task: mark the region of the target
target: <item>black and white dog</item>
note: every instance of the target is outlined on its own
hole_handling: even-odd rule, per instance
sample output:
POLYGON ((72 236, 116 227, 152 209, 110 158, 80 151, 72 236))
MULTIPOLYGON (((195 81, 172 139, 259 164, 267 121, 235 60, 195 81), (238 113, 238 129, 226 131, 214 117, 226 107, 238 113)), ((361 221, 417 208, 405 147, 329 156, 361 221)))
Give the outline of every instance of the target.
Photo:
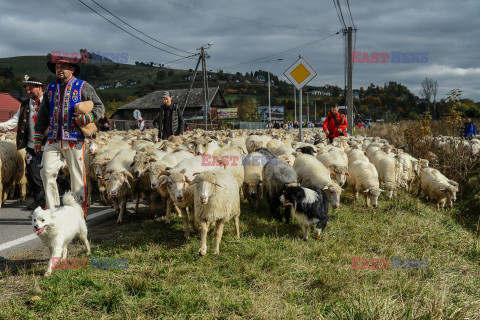
POLYGON ((285 205, 291 204, 293 207, 293 216, 298 220, 301 225, 305 240, 308 240, 309 232, 311 226, 314 230, 314 236, 318 238, 321 232, 326 226, 329 219, 328 210, 328 201, 324 191, 321 187, 306 188, 301 186, 297 183, 292 183, 284 186, 280 200, 285 205))

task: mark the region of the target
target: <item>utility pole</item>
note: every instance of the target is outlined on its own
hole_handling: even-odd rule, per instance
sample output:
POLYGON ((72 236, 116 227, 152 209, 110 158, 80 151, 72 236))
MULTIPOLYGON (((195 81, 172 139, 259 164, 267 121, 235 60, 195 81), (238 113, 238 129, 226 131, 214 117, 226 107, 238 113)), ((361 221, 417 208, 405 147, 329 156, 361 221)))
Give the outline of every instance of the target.
POLYGON ((208 128, 207 122, 208 120, 208 114, 210 111, 208 92, 208 83, 206 65, 206 58, 205 49, 209 49, 212 44, 208 43, 208 44, 204 45, 197 49, 201 51, 200 55, 202 62, 203 83, 204 99, 204 113, 205 129, 207 132, 208 128))
POLYGON ((300 104, 299 113, 300 120, 299 127, 299 134, 300 142, 302 142, 302 123, 303 125, 302 118, 302 89, 300 89, 299 94, 299 106, 300 104))
MULTIPOLYGON (((271 121, 271 100, 270 91, 271 85, 270 76, 270 72, 269 67, 267 67, 268 69, 268 101, 269 119, 270 123, 271 121)), ((268 63, 272 61, 280 61, 284 59, 282 58, 278 58, 280 59, 270 60, 264 61, 268 63)))
POLYGON ((306 92, 307 98, 307 124, 309 121, 309 115, 310 117, 309 110, 309 92, 306 92))
POLYGON ((294 88, 294 118, 295 120, 294 119, 295 123, 297 120, 297 105, 296 94, 296 90, 295 86, 293 86, 294 88))
POLYGON ((352 34, 353 30, 352 27, 348 27, 347 32, 347 40, 348 44, 347 47, 348 56, 347 61, 347 85, 346 100, 347 112, 348 126, 347 130, 348 134, 352 135, 353 133, 354 122, 353 109, 353 76, 352 53, 352 34), (348 120, 348 114, 351 117, 348 120))

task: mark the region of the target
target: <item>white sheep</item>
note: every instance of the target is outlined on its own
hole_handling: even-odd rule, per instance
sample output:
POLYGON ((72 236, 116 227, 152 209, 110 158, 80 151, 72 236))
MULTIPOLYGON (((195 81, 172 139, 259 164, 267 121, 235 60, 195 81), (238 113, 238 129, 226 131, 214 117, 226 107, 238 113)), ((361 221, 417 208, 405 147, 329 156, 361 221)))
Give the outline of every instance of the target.
POLYGON ((240 209, 240 198, 238 192, 239 186, 234 176, 230 171, 220 168, 216 170, 200 173, 190 183, 195 186, 194 193, 194 215, 196 220, 200 226, 201 234, 201 246, 198 253, 203 256, 207 254, 207 246, 206 239, 210 224, 215 224, 215 240, 214 253, 219 254, 219 247, 223 233, 224 223, 233 218, 235 223, 236 236, 240 237, 239 223, 240 209))
POLYGON ((368 158, 365 155, 362 149, 353 148, 347 153, 348 159, 348 165, 357 160, 360 160, 366 162, 370 162, 368 158))
POLYGON ((321 162, 333 173, 333 177, 336 182, 341 186, 345 185, 347 175, 349 175, 348 170, 348 158, 344 151, 331 150, 329 152, 318 155, 317 159, 321 162))
POLYGON ((190 235, 189 222, 193 228, 196 229, 194 222, 194 186, 188 185, 192 182, 185 176, 186 169, 183 169, 179 172, 166 172, 160 177, 161 181, 161 185, 166 185, 167 190, 173 203, 181 213, 184 224, 184 231, 186 239, 188 240, 190 235), (189 210, 190 214, 186 211, 189 210))
POLYGON ((321 186, 325 192, 329 202, 333 208, 338 208, 340 204, 340 197, 342 190, 340 186, 336 182, 331 179, 331 171, 326 168, 318 159, 311 155, 302 154, 297 157, 293 166, 297 175, 298 182, 303 186, 308 188, 321 186))
POLYGON ((418 192, 418 197, 422 193, 429 197, 430 202, 435 203, 437 208, 443 210, 446 203, 451 207, 453 206, 453 202, 456 201, 456 194, 458 191, 458 184, 454 181, 447 178, 436 169, 432 168, 425 168, 420 171, 420 182, 418 192))
POLYGON ((355 194, 355 198, 358 202, 359 194, 361 191, 365 198, 366 207, 370 207, 370 202, 375 208, 379 204, 377 203, 380 193, 384 191, 379 188, 379 182, 378 175, 377 171, 375 167, 372 163, 368 163, 358 160, 353 162, 349 165, 349 169, 350 177, 348 181, 348 185, 353 188, 355 194))
POLYGON ((400 184, 400 174, 401 170, 400 163, 394 158, 388 156, 378 161, 376 168, 377 169, 380 186, 384 188, 388 199, 391 200, 397 188, 397 185, 400 184))
POLYGON ((262 170, 268 159, 262 154, 258 152, 253 152, 253 153, 246 155, 242 162, 244 173, 243 194, 246 195, 247 199, 256 206, 258 205, 258 201, 262 195, 262 170))

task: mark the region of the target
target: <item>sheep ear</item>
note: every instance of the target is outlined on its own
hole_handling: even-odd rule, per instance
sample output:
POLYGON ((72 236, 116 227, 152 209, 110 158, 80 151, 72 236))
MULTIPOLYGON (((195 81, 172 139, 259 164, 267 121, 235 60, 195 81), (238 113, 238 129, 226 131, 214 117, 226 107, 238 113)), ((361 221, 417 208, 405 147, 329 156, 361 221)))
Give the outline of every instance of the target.
POLYGON ((200 174, 200 172, 196 172, 192 174, 194 175, 192 176, 196 176, 196 175, 200 174))
POLYGON ((180 173, 184 174, 186 172, 186 168, 185 168, 181 170, 180 173))
POLYGON ((190 183, 190 185, 193 185, 197 183, 198 181, 197 177, 195 177, 190 183))
POLYGON ((185 182, 187 182, 190 186, 191 182, 191 181, 187 178, 185 176, 185 182))
POLYGON ((362 192, 364 193, 368 193, 369 191, 369 189, 367 189, 362 192))

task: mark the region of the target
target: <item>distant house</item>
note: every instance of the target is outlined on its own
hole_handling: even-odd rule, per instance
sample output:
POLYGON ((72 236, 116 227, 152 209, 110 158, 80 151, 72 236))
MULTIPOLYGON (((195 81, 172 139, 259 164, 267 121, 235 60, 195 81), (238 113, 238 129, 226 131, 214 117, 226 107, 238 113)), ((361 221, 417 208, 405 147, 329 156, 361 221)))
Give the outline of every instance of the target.
POLYGON ((108 89, 110 86, 109 84, 103 83, 97 88, 100 90, 108 89))
POLYGON ((17 112, 21 102, 11 96, 10 94, 6 93, 0 93, 0 122, 4 122, 11 118, 17 112))
POLYGON ((129 79, 126 81, 126 85, 129 86, 131 86, 136 85, 136 81, 131 79, 129 79))
POLYGON ((265 76, 261 75, 257 75, 255 79, 260 82, 264 82, 265 83, 266 81, 265 76))
MULTIPOLYGON (((133 111, 137 109, 140 110, 143 119, 148 120, 154 120, 158 114, 160 106, 163 105, 162 95, 165 90, 168 90, 173 97, 173 102, 177 103, 179 107, 183 108, 188 89, 172 89, 164 88, 164 89, 153 92, 141 98, 135 100, 118 108, 110 118, 114 120, 135 120, 133 116, 133 111)), ((204 97, 203 88, 192 88, 189 95, 187 104, 185 107, 183 114, 185 120, 201 118, 203 116, 202 109, 204 102, 204 97)), ((212 108, 212 120, 216 119, 216 108, 227 108, 229 107, 219 87, 212 87, 208 89, 209 103, 212 108)))
POLYGON ((118 88, 123 86, 119 81, 115 81, 113 84, 114 89, 115 88, 118 88))

